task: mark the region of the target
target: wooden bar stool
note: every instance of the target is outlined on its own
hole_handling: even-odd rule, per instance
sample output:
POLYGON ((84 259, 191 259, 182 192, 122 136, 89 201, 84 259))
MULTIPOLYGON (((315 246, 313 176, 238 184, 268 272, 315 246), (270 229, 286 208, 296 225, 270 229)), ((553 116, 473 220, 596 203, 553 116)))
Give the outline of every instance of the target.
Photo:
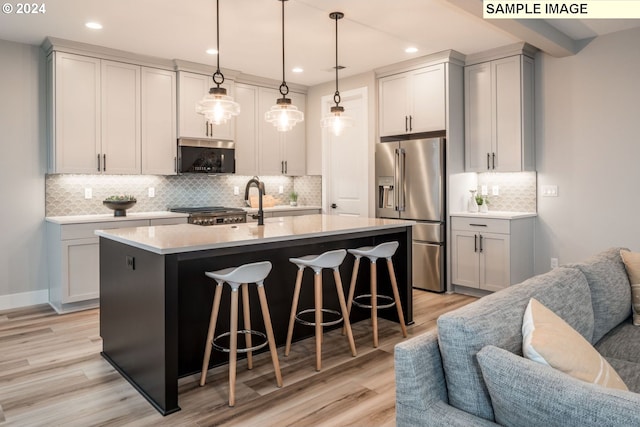
POLYGON ((205 275, 217 281, 211 314, 200 381, 200 387, 205 384, 212 347, 222 352, 229 352, 229 406, 235 406, 235 389, 237 353, 247 353, 248 369, 252 369, 252 352, 262 348, 268 344, 278 386, 282 387, 283 383, 280 370, 275 341, 264 288, 264 280, 272 269, 272 264, 268 261, 263 261, 206 273, 205 275), (231 298, 230 331, 214 337, 222 292, 223 283, 229 284, 231 288, 231 298), (255 283, 257 287, 266 334, 251 329, 248 284, 255 283), (238 331, 238 290, 241 286, 242 290, 244 329, 238 331), (245 334, 246 348, 237 348, 237 334, 245 334), (228 348, 220 345, 217 340, 229 336, 230 345, 228 348), (265 341, 252 347, 252 336, 259 337, 265 341))
POLYGON ((400 244, 397 241, 383 243, 374 247, 369 246, 355 249, 348 249, 348 252, 355 256, 355 261, 350 284, 347 307, 349 315, 351 311, 352 304, 362 308, 366 308, 371 309, 371 314, 373 334, 373 346, 378 348, 378 325, 377 310, 396 306, 403 337, 407 337, 407 332, 394 269, 392 261, 392 258, 400 244), (360 263, 360 258, 364 256, 370 259, 370 294, 362 294, 354 297, 355 285, 360 263), (377 273, 376 262, 378 258, 386 258, 389 275, 393 293, 393 298, 386 295, 379 295, 377 291, 377 273), (363 301, 370 300, 369 304, 363 301))
POLYGON ((346 251, 342 249, 325 252, 319 255, 310 255, 299 258, 290 258, 291 262, 298 266, 298 271, 297 275, 285 349, 285 356, 288 356, 290 351, 294 325, 294 321, 309 326, 315 326, 316 362, 316 370, 321 371, 321 350, 323 326, 329 326, 337 324, 343 321, 353 357, 357 355, 344 296, 339 269, 346 255, 346 251), (326 268, 332 268, 341 311, 341 313, 334 310, 323 308, 322 299, 322 271, 326 268), (314 309, 306 309, 296 313, 298 305, 303 274, 305 267, 310 267, 314 272, 314 309), (301 316, 314 312, 316 317, 314 322, 305 321, 301 316), (323 322, 323 313, 334 315, 338 319, 323 322))

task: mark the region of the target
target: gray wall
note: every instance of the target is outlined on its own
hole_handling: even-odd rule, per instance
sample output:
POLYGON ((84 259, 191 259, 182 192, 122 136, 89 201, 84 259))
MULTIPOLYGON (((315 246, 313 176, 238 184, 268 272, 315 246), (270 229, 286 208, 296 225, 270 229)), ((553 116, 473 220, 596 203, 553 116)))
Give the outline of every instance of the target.
POLYGON ((541 53, 536 58, 536 146, 538 185, 557 184, 559 189, 559 198, 541 197, 538 190, 538 220, 536 234, 536 273, 549 270, 550 257, 558 257, 561 264, 580 260, 611 246, 626 246, 633 250, 640 250, 640 137, 640 27, 632 30, 602 36, 594 40, 575 56, 557 59, 541 53))
POLYGON ((47 289, 47 275, 44 232, 45 190, 44 179, 46 167, 46 156, 44 114, 44 79, 44 61, 37 47, 0 40, 0 146, 2 151, 0 157, 0 306, 16 302, 20 305, 20 300, 32 300, 33 294, 23 294, 47 289))

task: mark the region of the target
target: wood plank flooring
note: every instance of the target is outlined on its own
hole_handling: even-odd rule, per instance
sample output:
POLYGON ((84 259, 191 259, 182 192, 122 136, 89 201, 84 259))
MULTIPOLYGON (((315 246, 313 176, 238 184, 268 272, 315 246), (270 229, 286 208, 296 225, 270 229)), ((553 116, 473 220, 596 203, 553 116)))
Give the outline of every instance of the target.
MULTIPOLYGON (((393 364, 393 346, 403 339, 398 324, 381 319, 379 323, 379 348, 373 349, 369 322, 365 321, 352 325, 358 356, 351 357, 347 341, 338 328, 324 335, 321 373, 315 372, 314 339, 307 339, 293 344, 291 354, 285 358, 282 347, 278 350, 285 387, 277 388, 268 351, 254 357, 254 370, 246 370, 246 360, 239 361, 235 408, 228 407, 227 365, 209 371, 206 386, 198 387, 198 374, 181 379, 179 385, 179 404, 183 410, 163 418, 149 403, 99 355, 102 343, 99 333, 99 313, 97 309, 59 316, 47 305, 0 312, 0 426, 233 426, 395 426, 395 390, 393 364)), ((472 302, 475 298, 455 294, 443 295, 414 290, 414 324, 408 327, 409 338, 434 328, 437 317, 443 313, 472 302)))

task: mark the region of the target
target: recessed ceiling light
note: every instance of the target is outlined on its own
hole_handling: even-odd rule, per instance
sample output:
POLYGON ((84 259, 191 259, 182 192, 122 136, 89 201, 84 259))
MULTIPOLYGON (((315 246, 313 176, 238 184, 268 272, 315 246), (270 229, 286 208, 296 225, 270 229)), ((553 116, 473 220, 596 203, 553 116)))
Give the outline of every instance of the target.
POLYGON ((218 52, 215 48, 211 48, 206 50, 206 53, 210 55, 214 55, 218 54, 218 52))
POLYGON ((94 22, 88 22, 84 25, 88 28, 96 30, 102 29, 103 27, 100 23, 94 22))
POLYGON ((296 67, 292 69, 292 72, 297 73, 302 73, 304 71, 303 68, 300 67, 296 67))
POLYGON ((408 53, 415 53, 419 50, 415 47, 409 47, 405 49, 405 52, 408 53))

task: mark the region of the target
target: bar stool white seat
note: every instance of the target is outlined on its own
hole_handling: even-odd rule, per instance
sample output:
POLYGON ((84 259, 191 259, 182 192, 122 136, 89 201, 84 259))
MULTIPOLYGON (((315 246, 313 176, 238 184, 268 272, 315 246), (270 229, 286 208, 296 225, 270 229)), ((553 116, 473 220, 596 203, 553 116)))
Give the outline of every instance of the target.
POLYGON ((315 326, 316 362, 316 370, 321 371, 321 355, 322 333, 323 327, 337 324, 343 321, 350 347, 353 356, 357 355, 351 328, 340 275, 339 268, 346 256, 346 251, 342 249, 325 252, 319 255, 310 255, 297 258, 290 258, 291 262, 298 266, 298 271, 295 285, 285 350, 285 356, 289 355, 295 322, 310 326, 315 326), (322 299, 322 269, 332 269, 341 310, 341 313, 334 310, 323 308, 322 299), (304 269, 310 267, 314 272, 314 308, 297 312, 298 305, 304 269), (314 322, 305 321, 301 316, 311 312, 315 313, 314 322), (334 315, 338 318, 331 321, 323 321, 323 313, 334 315))
POLYGON ((348 249, 348 252, 355 256, 355 260, 350 285, 347 305, 349 315, 353 304, 362 308, 371 309, 371 314, 373 334, 373 346, 378 348, 378 327, 377 310, 396 306, 403 337, 407 337, 407 332, 394 269, 392 261, 392 257, 395 253, 400 244, 396 241, 379 244, 376 246, 368 246, 355 249, 348 249), (361 257, 367 257, 370 261, 370 294, 362 294, 354 297, 356 281, 361 257), (386 260, 393 293, 393 298, 386 295, 379 295, 377 291, 377 272, 376 261, 380 258, 385 258, 386 260), (366 303, 367 299, 371 303, 366 303))
POLYGON ((281 388, 283 384, 272 326, 264 286, 264 280, 272 270, 272 265, 268 260, 224 269, 212 272, 205 272, 205 275, 213 279, 217 282, 211 314, 200 381, 200 387, 205 384, 212 347, 220 351, 229 352, 229 406, 235 406, 235 389, 237 353, 247 353, 248 369, 252 369, 252 352, 262 348, 268 344, 274 368, 277 384, 281 388), (214 337, 222 292, 224 282, 231 286, 231 298, 230 331, 214 337), (256 283, 266 334, 251 329, 248 284, 256 283), (244 324, 242 330, 238 330, 238 288, 242 288, 244 324), (237 334, 245 334, 246 348, 237 349, 237 334), (230 343, 228 348, 218 344, 219 339, 228 336, 230 343), (254 346, 252 344, 252 336, 257 336, 265 341, 254 346))

